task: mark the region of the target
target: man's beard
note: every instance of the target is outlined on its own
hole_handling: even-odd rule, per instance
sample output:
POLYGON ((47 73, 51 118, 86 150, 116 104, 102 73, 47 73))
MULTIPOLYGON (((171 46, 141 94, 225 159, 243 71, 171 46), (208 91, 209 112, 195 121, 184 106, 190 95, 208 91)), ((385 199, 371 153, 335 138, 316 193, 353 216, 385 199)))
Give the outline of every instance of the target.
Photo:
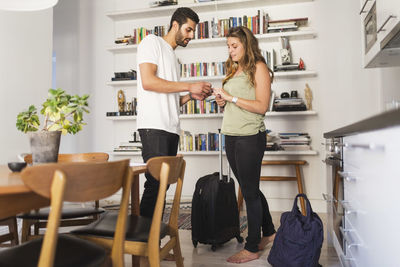
POLYGON ((187 37, 188 43, 185 43, 185 39, 186 40, 183 36, 180 31, 179 31, 176 36, 175 39, 177 45, 184 47, 186 47, 189 42, 190 41, 189 37, 188 39, 187 37))

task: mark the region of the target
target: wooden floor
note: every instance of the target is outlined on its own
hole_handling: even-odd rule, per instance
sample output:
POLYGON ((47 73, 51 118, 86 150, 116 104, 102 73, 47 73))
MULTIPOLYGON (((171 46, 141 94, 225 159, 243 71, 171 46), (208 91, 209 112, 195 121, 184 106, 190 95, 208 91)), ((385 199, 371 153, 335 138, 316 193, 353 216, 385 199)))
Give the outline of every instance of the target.
MULTIPOLYGON (((234 239, 228 242, 214 252, 211 250, 211 246, 209 245, 198 244, 197 248, 194 248, 192 243, 190 230, 180 230, 180 237, 182 253, 184 258, 184 265, 188 267, 190 266, 197 267, 237 266, 239 265, 226 262, 226 259, 233 254, 240 250, 244 247, 244 243, 240 244, 234 239)), ((332 247, 328 249, 326 241, 326 229, 325 224, 326 218, 326 214, 319 214, 324 223, 325 237, 320 259, 319 263, 324 267, 339 267, 340 265, 338 258, 332 247)), ((266 249, 262 253, 260 259, 246 263, 240 264, 240 266, 246 267, 261 266, 272 266, 266 261, 271 247, 269 244, 266 249)), ((279 221, 281 213, 277 212, 273 212, 272 215, 276 230, 279 226, 279 221)), ((162 261, 160 266, 176 266, 174 262, 162 261)), ((125 260, 126 266, 131 266, 131 257, 126 255, 125 260)), ((147 261, 143 259, 141 262, 141 266, 146 266, 147 261)), ((245 238, 247 235, 245 232, 242 236, 245 238)))

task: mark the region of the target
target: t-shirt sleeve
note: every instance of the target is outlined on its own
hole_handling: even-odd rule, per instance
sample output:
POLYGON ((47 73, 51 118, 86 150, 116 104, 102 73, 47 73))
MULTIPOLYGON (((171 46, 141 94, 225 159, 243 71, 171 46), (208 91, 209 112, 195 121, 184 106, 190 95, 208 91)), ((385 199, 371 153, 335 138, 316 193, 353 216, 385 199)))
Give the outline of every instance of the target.
POLYGON ((147 36, 149 37, 143 39, 139 45, 137 51, 137 63, 138 65, 142 63, 148 63, 157 64, 159 56, 159 51, 156 38, 155 36, 147 36))

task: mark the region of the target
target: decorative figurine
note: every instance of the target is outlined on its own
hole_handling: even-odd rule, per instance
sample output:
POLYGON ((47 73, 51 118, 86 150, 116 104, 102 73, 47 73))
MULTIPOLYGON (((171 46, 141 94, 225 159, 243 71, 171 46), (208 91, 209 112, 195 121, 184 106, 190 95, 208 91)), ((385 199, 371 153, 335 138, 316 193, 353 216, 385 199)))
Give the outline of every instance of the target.
POLYGON ((291 57, 290 46, 288 37, 280 37, 281 43, 280 55, 281 57, 282 65, 287 65, 291 64, 291 57))
POLYGON ((306 101, 307 108, 308 110, 312 110, 312 93, 310 88, 308 84, 306 82, 306 88, 304 89, 306 101))
POLYGON ((125 96, 123 90, 119 90, 118 93, 118 106, 119 112, 124 112, 125 110, 125 96))
POLYGON ((127 112, 131 112, 132 110, 132 102, 126 102, 126 110, 127 112))
POLYGON ((301 59, 303 58, 300 58, 299 63, 298 69, 301 70, 305 70, 305 65, 303 60, 301 59))

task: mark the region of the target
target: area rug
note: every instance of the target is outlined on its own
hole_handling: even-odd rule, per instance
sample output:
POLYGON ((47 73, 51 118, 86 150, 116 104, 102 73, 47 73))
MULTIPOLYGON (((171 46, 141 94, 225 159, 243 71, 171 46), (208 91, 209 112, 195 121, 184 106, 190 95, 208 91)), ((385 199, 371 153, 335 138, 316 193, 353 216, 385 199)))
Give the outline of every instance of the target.
MULTIPOLYGON (((191 230, 191 215, 190 211, 189 214, 186 209, 184 212, 180 212, 178 219, 178 228, 184 230, 191 230)), ((247 228, 247 217, 245 216, 241 216, 240 219, 240 232, 243 233, 247 228)), ((163 221, 164 223, 168 223, 169 215, 170 215, 169 212, 165 212, 163 217, 163 221)))
MULTIPOLYGON (((178 220, 178 228, 184 230, 191 230, 191 202, 181 202, 178 220)), ((165 206, 163 220, 164 223, 168 223, 168 220, 170 215, 171 207, 171 203, 167 202, 165 206)), ((240 232, 243 233, 247 228, 247 217, 245 216, 240 216, 240 232)), ((106 206, 102 206, 107 210, 118 210, 120 206, 116 205, 110 205, 106 206)))

